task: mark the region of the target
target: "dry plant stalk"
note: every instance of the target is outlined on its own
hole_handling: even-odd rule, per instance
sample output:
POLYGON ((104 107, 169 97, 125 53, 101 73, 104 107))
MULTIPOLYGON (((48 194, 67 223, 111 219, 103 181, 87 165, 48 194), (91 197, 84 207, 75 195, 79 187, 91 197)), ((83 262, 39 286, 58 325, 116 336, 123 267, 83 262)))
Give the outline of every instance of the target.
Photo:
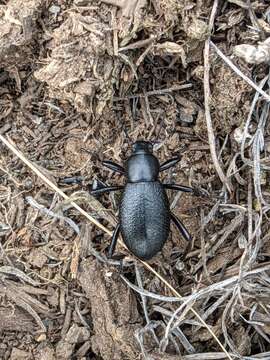
MULTIPOLYGON (((210 150, 212 159, 216 170, 222 183, 226 186, 227 190, 231 193, 231 185, 228 179, 224 173, 219 162, 216 150, 214 130, 213 129, 210 111, 210 89, 209 80, 210 66, 209 62, 210 42, 209 38, 205 41, 204 58, 204 91, 205 113, 208 135, 210 150)), ((213 6, 209 24, 210 33, 213 27, 216 10, 218 5, 218 1, 216 0, 213 6)))

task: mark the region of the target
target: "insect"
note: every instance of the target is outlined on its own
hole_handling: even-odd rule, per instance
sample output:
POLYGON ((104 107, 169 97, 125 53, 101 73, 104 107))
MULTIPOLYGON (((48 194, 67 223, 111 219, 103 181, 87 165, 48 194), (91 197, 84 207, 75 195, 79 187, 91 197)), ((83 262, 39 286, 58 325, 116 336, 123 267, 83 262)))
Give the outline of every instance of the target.
POLYGON ((174 166, 180 159, 176 157, 170 159, 160 165, 157 157, 153 155, 153 147, 152 143, 144 141, 137 141, 132 146, 132 155, 126 160, 125 168, 111 161, 104 161, 103 165, 112 170, 125 176, 127 180, 124 186, 109 186, 93 189, 91 193, 94 195, 120 190, 122 191, 122 195, 119 212, 119 222, 114 230, 108 254, 109 258, 113 257, 118 238, 121 232, 125 244, 132 253, 137 257, 143 260, 148 260, 155 256, 161 250, 169 235, 171 220, 186 240, 190 240, 191 237, 183 223, 171 212, 167 195, 165 190, 168 189, 192 193, 193 189, 189 187, 175 184, 164 184, 159 181, 159 173, 164 171, 174 166))

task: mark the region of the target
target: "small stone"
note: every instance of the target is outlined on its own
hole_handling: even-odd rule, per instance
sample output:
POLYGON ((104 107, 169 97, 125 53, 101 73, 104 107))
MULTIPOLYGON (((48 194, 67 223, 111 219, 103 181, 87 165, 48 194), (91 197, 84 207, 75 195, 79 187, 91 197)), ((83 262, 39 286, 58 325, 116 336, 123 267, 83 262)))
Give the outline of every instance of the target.
POLYGON ((183 271, 185 267, 185 265, 183 261, 179 260, 178 259, 175 265, 175 268, 179 271, 183 271))
POLYGON ((61 11, 61 7, 56 5, 52 5, 49 9, 50 14, 51 13, 55 16, 57 16, 60 11, 61 11))
MULTIPOLYGON (((244 130, 241 128, 239 127, 235 129, 233 133, 234 140, 239 144, 241 144, 243 140, 244 136, 244 130)), ((246 136, 247 140, 249 138, 251 138, 251 136, 252 135, 248 134, 246 136)))
POLYGON ((25 189, 26 190, 30 190, 33 186, 33 182, 31 178, 27 178, 24 182, 23 184, 25 189))
POLYGON ((35 341, 36 340, 38 342, 42 342, 46 340, 46 334, 44 333, 40 334, 36 337, 35 341))
POLYGON ((179 119, 181 122, 188 123, 192 123, 194 120, 193 115, 193 111, 192 113, 189 109, 185 108, 183 108, 179 110, 179 119))

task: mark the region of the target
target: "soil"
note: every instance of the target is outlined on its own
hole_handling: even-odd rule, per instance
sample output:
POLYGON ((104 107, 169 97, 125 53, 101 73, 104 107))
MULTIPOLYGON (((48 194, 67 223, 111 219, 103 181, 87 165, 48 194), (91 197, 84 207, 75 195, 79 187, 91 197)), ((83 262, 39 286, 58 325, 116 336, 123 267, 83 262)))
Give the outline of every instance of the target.
POLYGON ((124 360, 147 359, 225 359, 231 357, 270 359, 269 273, 270 267, 269 227, 270 195, 270 128, 268 103, 238 73, 243 73, 269 94, 269 63, 251 64, 233 55, 234 47, 241 44, 256 45, 270 36, 270 8, 267 1, 219 0, 212 30, 208 26, 215 1, 138 0, 7 0, 0 2, 0 133, 40 170, 42 174, 110 231, 116 227, 120 194, 116 193, 95 198, 88 193, 94 178, 111 185, 124 183, 122 177, 102 168, 101 163, 105 158, 122 164, 130 153, 131 144, 139 139, 153 141, 155 153, 161 162, 178 155, 180 160, 174 169, 162 174, 161 180, 194 187, 195 195, 168 191, 171 209, 183 222, 192 235, 192 241, 188 244, 172 225, 170 236, 161 253, 149 261, 149 267, 139 261, 119 243, 117 253, 126 254, 123 263, 106 257, 110 236, 94 225, 57 192, 49 187, 0 140, 0 359, 37 359, 41 360, 69 359, 124 360), (205 46, 211 34, 211 41, 237 66, 238 74, 210 47, 210 80, 205 79, 205 46), (209 101, 214 144, 210 144, 204 90, 209 84, 211 93, 209 101), (218 160, 231 186, 229 192, 219 178, 211 152, 214 145, 218 160), (174 319, 173 314, 181 305, 165 281, 188 301, 174 319), (204 320, 224 347, 220 345, 194 312, 204 320))

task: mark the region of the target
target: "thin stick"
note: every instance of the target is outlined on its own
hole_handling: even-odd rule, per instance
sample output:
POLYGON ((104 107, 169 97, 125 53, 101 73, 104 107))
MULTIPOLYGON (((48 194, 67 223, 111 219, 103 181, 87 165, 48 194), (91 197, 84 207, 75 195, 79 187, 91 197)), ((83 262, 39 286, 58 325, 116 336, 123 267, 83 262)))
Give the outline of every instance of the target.
MULTIPOLYGON (((39 170, 18 150, 17 150, 13 144, 0 134, 0 140, 17 156, 39 177, 44 181, 44 183, 67 200, 70 200, 68 196, 52 182, 39 170)), ((213 331, 209 326, 193 308, 189 308, 192 312, 209 332, 213 337, 216 341, 222 350, 230 360, 233 360, 222 344, 213 331)), ((112 236, 112 232, 105 227, 96 220, 78 205, 74 202, 70 201, 70 204, 75 208, 90 221, 105 232, 111 236, 112 236)), ((182 298, 181 294, 177 292, 177 290, 173 288, 173 286, 168 282, 147 263, 139 259, 138 259, 141 263, 164 283, 177 297, 182 298)), ((121 245, 127 249, 123 242, 119 241, 121 245)))
MULTIPOLYGON (((228 179, 224 173, 219 162, 216 150, 215 137, 213 129, 211 116, 210 109, 209 98, 210 100, 210 87, 209 83, 210 75, 209 77, 210 69, 209 59, 210 45, 210 40, 209 38, 205 41, 204 56, 204 94, 205 114, 208 136, 210 151, 213 163, 215 167, 217 173, 220 179, 226 186, 229 192, 231 193, 231 187, 228 179)), ((218 4, 218 0, 216 0, 214 3, 211 14, 209 24, 209 32, 211 32, 213 27, 214 21, 215 16, 218 4)))
MULTIPOLYGON (((0 140, 17 156, 39 177, 51 188, 65 199, 70 201, 70 198, 60 189, 51 181, 38 169, 19 151, 8 140, 0 134, 0 140)), ((73 201, 71 201, 70 204, 86 217, 93 223, 98 227, 108 234, 112 236, 112 232, 110 231, 90 215, 73 201)))
POLYGON ((142 94, 137 94, 131 95, 124 97, 114 97, 113 100, 114 102, 121 101, 125 100, 130 99, 142 98, 146 96, 157 96, 177 91, 188 89, 192 87, 192 85, 191 83, 188 83, 180 85, 175 85, 170 88, 160 89, 149 91, 142 94))
POLYGON ((211 41, 210 40, 210 44, 216 52, 224 61, 232 70, 244 80, 252 87, 263 96, 266 100, 270 101, 270 96, 257 85, 248 77, 235 65, 233 63, 229 58, 225 56, 219 48, 211 41))

